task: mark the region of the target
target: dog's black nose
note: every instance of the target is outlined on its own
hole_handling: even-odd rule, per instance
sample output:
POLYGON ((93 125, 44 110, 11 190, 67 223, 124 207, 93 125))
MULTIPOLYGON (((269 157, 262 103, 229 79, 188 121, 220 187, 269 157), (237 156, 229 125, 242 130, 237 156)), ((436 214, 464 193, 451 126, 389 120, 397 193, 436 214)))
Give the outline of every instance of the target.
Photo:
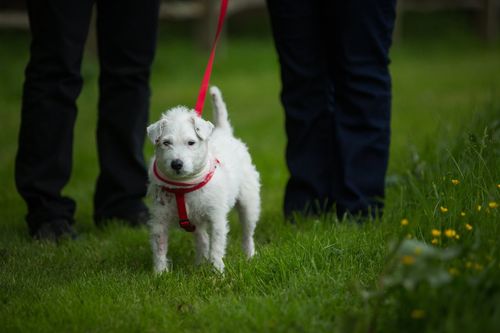
POLYGON ((171 168, 174 170, 178 171, 183 167, 183 163, 180 159, 176 159, 171 162, 171 168))

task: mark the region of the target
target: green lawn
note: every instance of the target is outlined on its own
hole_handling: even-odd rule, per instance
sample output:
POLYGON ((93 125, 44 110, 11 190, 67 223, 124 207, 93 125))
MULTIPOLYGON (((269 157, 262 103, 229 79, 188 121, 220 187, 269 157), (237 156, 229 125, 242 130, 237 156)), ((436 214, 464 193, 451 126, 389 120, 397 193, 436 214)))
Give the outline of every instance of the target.
MULTIPOLYGON (((212 82, 222 89, 237 136, 247 142, 262 177, 263 214, 256 232, 257 257, 248 263, 239 249, 240 230, 236 218, 231 219, 230 243, 226 260, 227 271, 224 278, 212 272, 209 266, 195 267, 191 235, 179 231, 173 233, 169 254, 175 262, 173 272, 158 277, 153 274, 147 231, 113 225, 101 230, 92 225, 92 194, 97 173, 95 131, 98 67, 92 55, 86 58, 83 69, 86 84, 79 100, 80 111, 76 129, 73 177, 64 192, 78 200, 77 228, 81 236, 78 240, 57 245, 30 241, 24 221, 25 207, 14 188, 13 172, 23 75, 29 40, 27 34, 0 32, 0 331, 103 331, 290 332, 367 332, 494 332, 500 330, 500 207, 500 134, 500 45, 486 46, 462 32, 447 39, 438 37, 406 39, 393 49, 393 130, 386 211, 383 220, 361 226, 335 222, 331 216, 301 222, 296 226, 285 225, 281 215, 283 190, 287 175, 284 159, 285 142, 282 110, 279 103, 279 76, 272 41, 266 36, 232 37, 218 55, 212 82), (438 237, 431 234, 433 228, 442 232, 438 237)), ((196 49, 187 38, 171 37, 168 28, 162 31, 154 69, 151 120, 156 119, 162 111, 177 104, 194 105, 207 54, 196 49)), ((145 155, 151 157, 152 147, 145 146, 145 155)))

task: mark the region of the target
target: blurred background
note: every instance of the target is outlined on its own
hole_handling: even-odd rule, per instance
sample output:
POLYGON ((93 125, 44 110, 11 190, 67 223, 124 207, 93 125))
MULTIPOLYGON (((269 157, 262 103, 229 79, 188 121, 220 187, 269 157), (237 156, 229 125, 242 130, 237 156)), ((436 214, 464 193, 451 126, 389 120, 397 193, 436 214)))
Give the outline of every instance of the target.
MULTIPOLYGON (((398 40, 403 33, 405 19, 408 14, 415 13, 460 12, 468 17, 472 24, 476 26, 477 33, 490 42, 494 41, 498 33, 498 25, 500 1, 496 0, 398 0, 398 21, 395 36, 398 40)), ((218 0, 161 0, 160 17, 161 21, 189 21, 197 27, 197 42, 204 47, 209 47, 216 24, 219 2, 218 0)), ((0 0, 0 27, 28 30, 28 20, 25 10, 25 0, 0 0)), ((244 18, 258 18, 266 8, 265 0, 234 0, 229 2, 228 14, 235 22, 244 18)), ((93 38, 92 32, 90 38, 93 38)))
MULTIPOLYGON (((391 155, 389 177, 403 172, 412 161, 439 144, 433 137, 459 131, 460 125, 468 121, 479 109, 498 104, 500 100, 500 47, 499 38, 500 0, 399 0, 397 21, 391 53, 393 82, 393 107, 391 155)), ((283 113, 279 100, 280 85, 278 64, 271 36, 265 0, 231 0, 223 38, 216 57, 212 81, 222 89, 237 135, 247 141, 263 180, 264 210, 266 214, 280 214, 282 194, 287 175, 284 159, 285 142, 283 113)), ((217 0, 162 1, 158 46, 152 79, 151 122, 165 110, 179 104, 193 106, 195 102, 216 25, 219 4, 217 0)), ((30 35, 24 0, 0 0, 0 168, 1 204, 9 209, 3 211, 21 228, 25 227, 23 222, 19 221, 24 214, 24 209, 13 184, 13 169, 20 115, 20 104, 24 71, 29 55, 30 35)), ((72 179, 65 191, 77 200, 79 205, 77 218, 90 226, 92 194, 98 171, 95 144, 95 130, 98 68, 95 29, 91 25, 82 69, 84 88, 78 101, 79 113, 75 133, 74 166, 72 179)), ((153 149, 146 144, 145 155, 150 158, 153 149)), ((207 104, 205 116, 210 119, 210 108, 207 104)))

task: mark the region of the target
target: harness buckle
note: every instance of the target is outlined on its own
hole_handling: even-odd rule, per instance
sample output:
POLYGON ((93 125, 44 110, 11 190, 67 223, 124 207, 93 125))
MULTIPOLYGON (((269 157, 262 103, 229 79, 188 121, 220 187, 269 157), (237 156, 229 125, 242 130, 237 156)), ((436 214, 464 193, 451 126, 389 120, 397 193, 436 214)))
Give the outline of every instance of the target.
POLYGON ((196 227, 190 223, 189 219, 181 219, 183 220, 179 220, 179 224, 181 228, 182 228, 188 232, 192 232, 195 231, 196 227))

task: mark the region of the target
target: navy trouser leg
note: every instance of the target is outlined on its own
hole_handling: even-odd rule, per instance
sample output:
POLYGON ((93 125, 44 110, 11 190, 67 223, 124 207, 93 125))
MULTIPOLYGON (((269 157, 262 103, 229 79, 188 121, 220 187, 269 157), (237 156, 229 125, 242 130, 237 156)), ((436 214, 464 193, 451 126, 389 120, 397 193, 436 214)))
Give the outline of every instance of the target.
MULTIPOLYGON (((18 189, 28 206, 27 221, 33 234, 42 222, 63 218, 72 222, 75 209, 75 201, 61 195, 61 191, 70 177, 74 122, 76 117, 76 100, 82 85, 80 67, 94 0, 81 1, 43 0, 27 2, 33 39, 31 47, 31 58, 26 70, 19 147, 16 162, 16 182, 18 189)), ((99 52, 101 63, 98 141, 99 158, 101 170, 95 196, 95 212, 101 217, 114 216, 146 210, 142 201, 146 188, 146 170, 142 153, 149 103, 149 75, 155 47, 159 0, 142 1, 103 1, 97 1, 98 15, 99 52)))
POLYGON ((328 44, 328 60, 330 77, 335 87, 333 99, 334 107, 334 127, 338 134, 337 138, 339 150, 340 171, 334 185, 332 194, 337 204, 337 211, 340 216, 345 213, 367 215, 374 215, 383 208, 385 178, 389 155, 391 95, 391 77, 388 69, 389 61, 389 49, 391 45, 395 16, 396 0, 352 0, 348 1, 327 1, 325 13, 326 30, 334 36, 328 44))
POLYGON ((126 217, 147 209, 141 200, 146 195, 147 174, 143 154, 143 146, 148 118, 150 93, 149 82, 150 72, 155 52, 157 31, 159 4, 159 0, 149 0, 139 1, 133 0, 117 1, 97 0, 97 22, 98 44, 101 72, 99 80, 100 87, 99 110, 97 136, 100 170, 94 198, 94 215, 96 220, 109 217, 126 217))
POLYGON ((322 203, 336 203, 339 215, 346 213, 366 215, 382 207, 381 199, 384 195, 384 181, 387 165, 389 145, 390 99, 390 78, 388 70, 388 56, 395 13, 395 0, 363 0, 341 1, 311 0, 268 0, 268 4, 275 41, 281 67, 282 89, 282 102, 285 109, 288 141, 287 160, 290 176, 285 195, 285 214, 289 215, 292 211, 307 212, 303 208, 315 201, 322 203))
POLYGON ((67 197, 62 196, 61 192, 70 177, 72 162, 73 129, 77 111, 75 101, 80 92, 82 85, 80 70, 83 49, 91 16, 92 1, 42 0, 27 0, 32 38, 30 59, 26 69, 22 101, 21 120, 15 175, 17 189, 27 204, 28 213, 26 218, 32 235, 42 223, 59 218, 67 219, 72 224, 75 207, 74 201, 67 197))
POLYGON ((269 0, 268 4, 275 43, 281 67, 281 75, 282 85, 281 98, 285 111, 287 141, 286 160, 290 175, 286 188, 284 208, 285 217, 294 212, 318 212, 318 208, 328 204, 332 171, 328 156, 332 148, 330 112, 328 104, 329 94, 328 74, 325 60, 325 46, 322 36, 318 1, 289 1, 269 0))

